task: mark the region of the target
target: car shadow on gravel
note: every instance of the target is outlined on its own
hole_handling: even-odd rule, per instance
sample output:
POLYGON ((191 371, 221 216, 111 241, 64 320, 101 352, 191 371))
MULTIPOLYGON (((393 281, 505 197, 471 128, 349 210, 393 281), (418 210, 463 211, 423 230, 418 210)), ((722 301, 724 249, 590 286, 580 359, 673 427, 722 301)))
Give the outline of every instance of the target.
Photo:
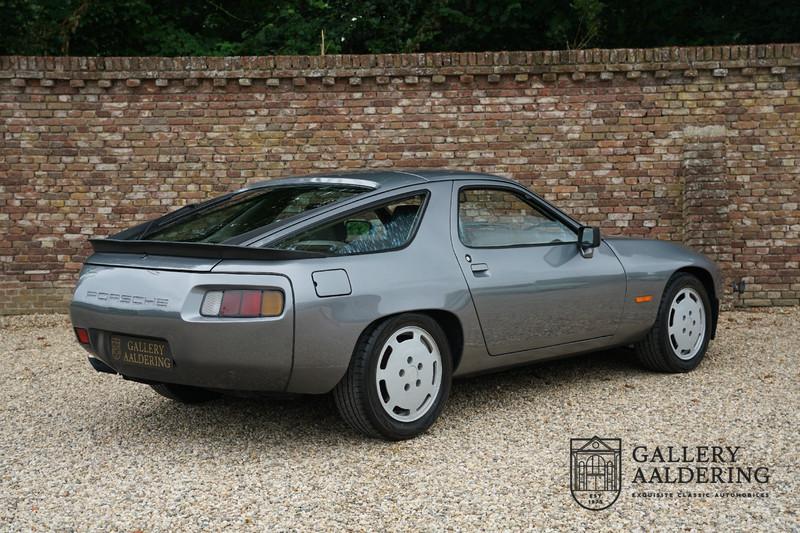
MULTIPOLYGON (((202 404, 182 405, 153 395, 136 410, 145 409, 141 430, 145 432, 155 431, 176 439, 210 439, 217 446, 241 446, 242 440, 254 443, 270 443, 291 442, 295 445, 314 446, 322 443, 364 441, 360 436, 347 429, 339 417, 330 395, 302 395, 287 397, 261 397, 245 398, 229 396, 202 404)), ((625 381, 643 372, 636 362, 630 349, 615 349, 570 358, 517 367, 493 373, 456 380, 452 388, 449 408, 445 412, 469 405, 473 415, 477 405, 480 415, 490 416, 497 403, 512 404, 523 394, 535 389, 535 394, 547 394, 552 387, 568 387, 577 381, 585 385, 593 381, 625 381)))

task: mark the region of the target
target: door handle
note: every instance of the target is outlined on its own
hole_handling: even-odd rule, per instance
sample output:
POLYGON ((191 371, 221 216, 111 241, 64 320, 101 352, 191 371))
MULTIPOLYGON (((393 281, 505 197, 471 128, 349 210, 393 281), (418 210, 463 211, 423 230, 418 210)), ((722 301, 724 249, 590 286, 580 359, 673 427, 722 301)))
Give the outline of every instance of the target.
POLYGON ((471 265, 471 269, 473 273, 479 273, 486 272, 490 269, 489 268, 488 264, 484 263, 476 263, 471 265))

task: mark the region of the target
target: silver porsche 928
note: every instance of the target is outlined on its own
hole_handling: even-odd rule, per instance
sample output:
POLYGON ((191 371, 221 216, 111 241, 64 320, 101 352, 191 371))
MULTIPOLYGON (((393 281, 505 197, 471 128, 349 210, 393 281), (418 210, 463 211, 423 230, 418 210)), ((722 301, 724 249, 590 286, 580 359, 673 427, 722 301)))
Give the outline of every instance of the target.
POLYGON ((92 241, 94 252, 83 267, 70 308, 77 341, 87 350, 93 368, 147 384, 166 397, 183 402, 201 401, 225 391, 274 391, 315 394, 332 392, 341 415, 350 426, 369 436, 400 440, 416 436, 431 426, 446 403, 452 378, 511 366, 633 343, 643 366, 662 372, 686 372, 699 365, 715 333, 722 282, 718 268, 707 258, 677 244, 649 240, 602 238, 597 227, 585 227, 514 181, 494 176, 444 170, 341 173, 267 181, 196 205, 190 205, 106 239, 92 241))

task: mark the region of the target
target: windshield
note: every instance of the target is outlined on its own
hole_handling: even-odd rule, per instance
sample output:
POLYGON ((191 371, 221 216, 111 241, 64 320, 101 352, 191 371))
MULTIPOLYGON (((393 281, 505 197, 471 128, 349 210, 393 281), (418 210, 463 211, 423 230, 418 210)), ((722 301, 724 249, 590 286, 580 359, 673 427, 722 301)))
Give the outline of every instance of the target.
POLYGON ((364 192, 369 189, 351 186, 313 184, 292 186, 266 187, 237 193, 195 208, 187 208, 187 214, 167 215, 160 224, 158 220, 139 239, 147 240, 215 243, 219 243, 259 228, 304 212, 342 200, 364 192))

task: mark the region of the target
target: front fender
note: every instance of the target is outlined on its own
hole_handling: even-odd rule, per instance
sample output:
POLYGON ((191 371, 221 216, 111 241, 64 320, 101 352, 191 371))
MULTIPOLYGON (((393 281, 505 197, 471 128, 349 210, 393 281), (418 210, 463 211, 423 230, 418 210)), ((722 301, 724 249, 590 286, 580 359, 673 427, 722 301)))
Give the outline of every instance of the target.
POLYGON ((719 302, 723 291, 723 280, 718 266, 707 257, 683 245, 666 241, 619 238, 604 239, 617 256, 626 272, 627 284, 625 302, 616 341, 622 345, 638 340, 647 333, 655 322, 662 295, 669 279, 679 270, 698 269, 707 273, 713 282, 713 290, 709 295, 712 301, 712 318, 714 327, 719 302), (653 296, 651 301, 636 304, 635 299, 641 296, 653 296))

